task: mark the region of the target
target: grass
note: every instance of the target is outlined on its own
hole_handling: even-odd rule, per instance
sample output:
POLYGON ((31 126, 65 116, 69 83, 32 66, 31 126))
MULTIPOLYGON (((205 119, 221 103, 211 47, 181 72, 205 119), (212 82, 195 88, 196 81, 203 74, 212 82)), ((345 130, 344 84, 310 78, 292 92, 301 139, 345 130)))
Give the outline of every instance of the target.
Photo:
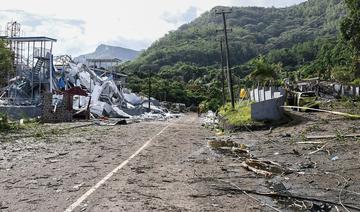
POLYGON ((254 123, 251 118, 251 102, 249 101, 243 101, 240 103, 235 104, 235 108, 233 109, 231 108, 231 104, 229 103, 219 109, 219 114, 227 120, 229 124, 233 125, 234 126, 239 126, 246 125, 254 123))
POLYGON ((7 116, 6 114, 1 114, 0 112, 0 132, 3 133, 8 133, 17 132, 20 130, 34 128, 38 128, 36 127, 40 124, 39 123, 36 119, 22 119, 22 123, 19 122, 21 121, 10 121, 7 116))
POLYGON ((0 131, 6 131, 10 129, 11 129, 11 125, 9 124, 7 116, 3 114, 0 114, 0 131))
POLYGON ((322 103, 321 108, 323 108, 329 110, 337 111, 342 112, 346 112, 351 114, 355 114, 353 115, 354 117, 352 118, 359 118, 360 116, 360 97, 354 98, 346 97, 342 97, 342 98, 336 101, 332 101, 329 103, 322 103))

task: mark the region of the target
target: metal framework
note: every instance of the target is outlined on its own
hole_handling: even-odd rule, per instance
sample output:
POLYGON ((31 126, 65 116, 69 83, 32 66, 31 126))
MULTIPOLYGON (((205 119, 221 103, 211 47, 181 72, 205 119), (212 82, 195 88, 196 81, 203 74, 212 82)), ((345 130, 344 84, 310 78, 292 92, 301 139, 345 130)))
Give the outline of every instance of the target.
POLYGON ((86 61, 87 65, 92 68, 95 72, 101 76, 105 76, 106 75, 111 74, 118 86, 126 84, 126 81, 127 75, 122 74, 115 71, 115 67, 121 63, 123 61, 117 58, 106 58, 102 59, 88 58, 86 61))
POLYGON ((53 55, 52 57, 53 44, 57 40, 52 38, 42 36, 40 37, 20 37, 20 24, 16 22, 12 22, 7 24, 7 29, 5 36, 1 36, 0 38, 6 41, 9 49, 10 49, 13 55, 13 67, 15 71, 15 76, 8 76, 8 84, 15 86, 12 92, 9 89, 8 98, 15 104, 21 104, 25 101, 32 104, 40 99, 43 91, 53 91, 53 55), (31 92, 26 94, 22 93, 20 94, 18 89, 15 88, 17 86, 21 86, 20 80, 30 85, 31 92))
POLYGON ((86 61, 88 66, 93 65, 94 68, 110 68, 111 73, 113 73, 114 67, 118 65, 123 61, 117 58, 116 58, 108 59, 110 58, 100 59, 96 59, 88 58, 90 59, 86 59, 86 61))

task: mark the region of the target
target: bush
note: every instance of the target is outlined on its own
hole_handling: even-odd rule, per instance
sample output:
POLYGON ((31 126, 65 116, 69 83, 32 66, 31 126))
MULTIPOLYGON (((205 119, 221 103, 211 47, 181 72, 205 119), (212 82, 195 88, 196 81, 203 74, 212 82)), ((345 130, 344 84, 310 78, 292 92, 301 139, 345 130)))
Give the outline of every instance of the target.
POLYGON ((354 78, 354 71, 345 66, 336 66, 331 70, 332 76, 335 80, 342 83, 346 83, 351 82, 354 78))
POLYGON ((221 100, 217 98, 218 99, 213 98, 213 99, 206 100, 200 103, 201 112, 205 112, 210 110, 213 111, 217 111, 221 104, 221 100))
POLYGON ((253 123, 253 122, 251 118, 251 102, 249 101, 243 101, 238 104, 235 104, 235 108, 233 109, 231 108, 231 104, 229 103, 219 109, 219 114, 225 118, 228 122, 230 124, 236 126, 240 126, 249 124, 253 123))
POLYGON ((360 86, 360 78, 358 78, 354 80, 352 82, 353 85, 360 86))
POLYGON ((7 115, 3 114, 0 113, 0 131, 2 131, 9 130, 11 127, 9 123, 8 124, 8 120, 7 115))

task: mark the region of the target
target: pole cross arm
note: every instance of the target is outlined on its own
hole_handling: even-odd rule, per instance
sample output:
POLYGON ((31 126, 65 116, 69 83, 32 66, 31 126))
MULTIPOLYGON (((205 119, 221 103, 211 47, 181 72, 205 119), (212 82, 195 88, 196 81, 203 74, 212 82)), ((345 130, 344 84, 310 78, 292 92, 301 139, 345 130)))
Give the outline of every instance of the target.
POLYGON ((148 70, 152 71, 155 71, 159 69, 159 66, 156 64, 145 64, 147 65, 142 65, 140 68, 140 70, 145 71, 150 71, 148 70))
MULTIPOLYGON (((224 29, 217 29, 216 32, 224 32, 224 29)), ((225 31, 229 32, 233 32, 233 30, 234 29, 230 28, 225 31)))
POLYGON ((222 10, 215 10, 215 14, 227 14, 232 13, 232 9, 227 9, 229 10, 220 9, 222 10))

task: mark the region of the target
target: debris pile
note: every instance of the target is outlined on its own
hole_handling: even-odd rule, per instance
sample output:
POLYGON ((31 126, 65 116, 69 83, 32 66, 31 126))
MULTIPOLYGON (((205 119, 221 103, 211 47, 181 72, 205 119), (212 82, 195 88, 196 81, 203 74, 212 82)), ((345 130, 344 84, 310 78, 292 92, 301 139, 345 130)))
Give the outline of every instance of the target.
MULTIPOLYGON (((41 91, 32 91, 33 87, 31 84, 33 76, 30 74, 14 78, 9 86, 4 89, 9 95, 15 92, 17 96, 16 101, 16 105, 30 105, 42 108, 43 115, 45 110, 55 113, 58 106, 71 104, 68 109, 69 113, 76 115, 89 111, 91 118, 111 117, 109 118, 131 118, 148 120, 151 119, 164 120, 168 118, 179 117, 179 114, 172 114, 162 107, 157 100, 151 99, 150 104, 150 108, 148 108, 149 103, 147 98, 138 95, 123 87, 121 81, 113 79, 115 74, 106 70, 94 67, 89 67, 84 64, 74 62, 70 56, 64 55, 54 58, 51 71, 52 79, 43 79, 44 82, 48 81, 53 92, 47 91, 39 87, 34 88, 43 90, 41 91), (47 93, 52 94, 52 102, 51 106, 43 104, 49 104, 49 101, 40 101, 44 96, 48 96, 47 93), (41 97, 33 98, 29 99, 30 93, 41 94, 41 97), (30 101, 35 99, 39 101, 30 101), (66 100, 66 103, 62 103, 66 100)), ((10 97, 2 101, 2 105, 9 105, 14 104, 10 97)), ((65 121, 72 120, 67 117, 65 121)))
POLYGON ((206 113, 206 114, 201 117, 201 120, 202 126, 207 127, 205 128, 217 129, 219 125, 219 121, 215 112, 211 111, 211 110, 206 113))

